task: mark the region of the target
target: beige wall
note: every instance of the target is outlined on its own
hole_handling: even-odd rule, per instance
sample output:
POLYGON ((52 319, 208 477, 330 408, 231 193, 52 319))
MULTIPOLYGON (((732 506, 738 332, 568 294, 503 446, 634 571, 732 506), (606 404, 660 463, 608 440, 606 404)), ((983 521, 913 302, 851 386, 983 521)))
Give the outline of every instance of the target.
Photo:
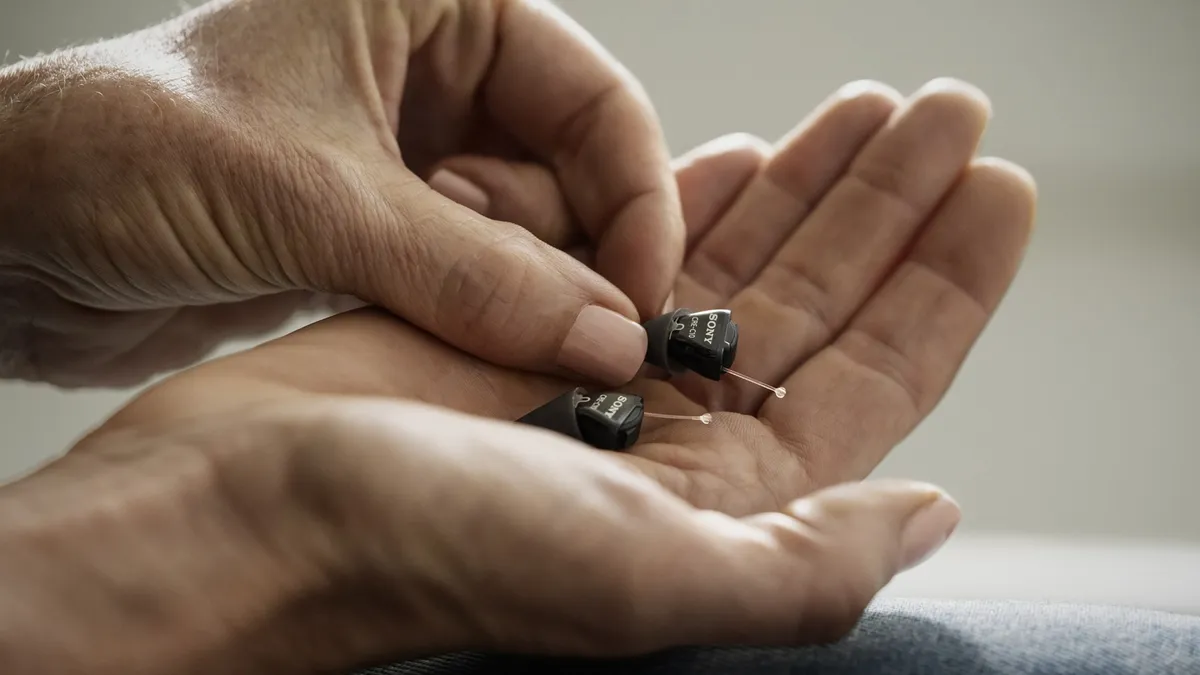
MULTIPOLYGON (((1200 468, 1196 427, 1200 413, 1200 230, 1200 135, 1195 118, 1200 106, 1200 1, 1039 0, 967 3, 943 0, 918 3, 768 0, 576 0, 562 3, 641 77, 659 107, 676 152, 728 131, 747 131, 777 137, 839 83, 870 76, 909 91, 933 76, 954 75, 975 81, 991 95, 997 115, 984 149, 1029 165, 1039 180, 1042 196, 1039 228, 1023 274, 942 407, 882 466, 881 473, 934 480, 961 497, 968 514, 965 529, 1181 538, 1200 542, 1200 493, 1192 487, 1200 468)), ((21 472, 57 452, 125 397, 126 392, 66 394, 36 387, 0 385, 0 477, 21 472)), ((15 56, 141 26, 178 9, 178 0, 103 2, 91 0, 0 0, 0 54, 15 56)))

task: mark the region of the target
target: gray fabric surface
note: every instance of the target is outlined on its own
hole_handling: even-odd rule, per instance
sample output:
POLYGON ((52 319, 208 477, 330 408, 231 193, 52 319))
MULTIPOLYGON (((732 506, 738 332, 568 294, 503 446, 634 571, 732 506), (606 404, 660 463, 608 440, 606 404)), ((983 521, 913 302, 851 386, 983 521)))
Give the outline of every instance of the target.
POLYGON ((632 675, 711 675, 731 673, 754 675, 944 675, 964 673, 975 675, 1047 675, 1092 674, 1200 675, 1200 617, 1118 608, 1014 603, 960 603, 925 601, 878 601, 851 635, 835 645, 809 648, 687 648, 636 659, 611 661, 530 658, 498 655, 460 654, 374 668, 357 675, 501 675, 565 673, 574 675, 620 673, 632 675))

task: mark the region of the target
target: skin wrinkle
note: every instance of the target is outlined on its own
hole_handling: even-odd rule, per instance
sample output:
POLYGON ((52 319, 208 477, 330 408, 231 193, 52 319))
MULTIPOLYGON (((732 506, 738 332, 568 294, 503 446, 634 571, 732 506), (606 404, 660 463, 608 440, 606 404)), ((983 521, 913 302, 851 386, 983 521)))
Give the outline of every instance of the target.
MULTIPOLYGON (((428 188, 418 180, 406 180, 400 184, 387 186, 385 190, 395 191, 395 196, 387 199, 381 205, 386 215, 383 222, 403 224, 396 226, 405 228, 405 236, 391 242, 396 250, 389 250, 389 258, 397 262, 390 271, 398 277, 392 284, 399 287, 396 292, 407 294, 406 301, 414 307, 417 316, 435 316, 443 299, 441 295, 446 284, 445 275, 430 284, 430 270, 423 265, 423 261, 440 259, 438 248, 446 243, 437 237, 437 216, 449 208, 448 204, 439 205, 435 213, 416 209, 417 197, 428 188)), ((432 330, 433 326, 421 325, 425 330, 432 330)), ((456 221, 450 221, 456 226, 462 224, 456 221)))
MULTIPOLYGON (((528 234, 516 227, 495 235, 485 246, 480 246, 469 255, 460 258, 449 271, 439 297, 443 298, 441 308, 451 307, 451 297, 458 303, 454 308, 456 327, 474 340, 501 339, 510 343, 519 342, 520 332, 514 334, 512 320, 518 301, 527 294, 522 291, 529 282, 530 267, 535 263, 528 256, 528 234), (506 255, 493 258, 498 251, 519 252, 518 256, 506 255), (486 280, 479 277, 481 268, 493 272, 486 280), (524 264, 519 267, 510 266, 519 258, 524 264), (494 269, 498 265, 505 265, 503 270, 494 269), (495 262, 485 263, 491 257, 495 262)), ((445 326, 446 318, 439 313, 438 324, 445 326)), ((530 327, 517 327, 517 331, 526 330, 530 327)))
MULTIPOLYGON (((251 136, 252 131, 239 129, 240 142, 229 150, 233 171, 242 179, 235 184, 241 188, 235 195, 234 201, 243 204, 229 221, 214 223, 217 242, 245 269, 249 256, 258 254, 239 251, 232 240, 248 221, 256 223, 263 239, 263 252, 268 254, 282 278, 295 286, 303 275, 301 270, 288 268, 297 264, 286 254, 294 249, 289 238, 297 237, 297 233, 286 236, 289 221, 293 220, 297 206, 287 188, 282 188, 270 173, 270 165, 300 167, 301 156, 288 143, 280 144, 269 151, 259 146, 251 136), (238 213, 245 210, 249 213, 238 213)), ((302 180, 308 176, 292 168, 286 173, 287 179, 302 180)))
MULTIPOLYGON (((258 254, 258 246, 250 246, 251 254, 261 265, 248 265, 246 260, 238 254, 231 237, 221 234, 235 231, 252 232, 251 228, 239 228, 239 220, 229 194, 211 181, 191 163, 180 162, 185 177, 191 179, 184 201, 191 205, 184 204, 180 210, 184 220, 196 223, 197 231, 215 235, 203 239, 212 248, 207 252, 220 262, 206 266, 207 260, 196 255, 170 227, 178 251, 190 259, 194 267, 202 272, 216 288, 235 297, 246 295, 236 289, 239 281, 226 274, 219 282, 213 268, 221 267, 225 261, 234 260, 262 287, 269 288, 273 286, 269 278, 257 273, 262 267, 263 257, 258 254)), ((250 140, 240 135, 240 122, 235 115, 221 109, 219 104, 192 106, 188 109, 196 129, 208 140, 208 125, 222 128, 223 132, 232 135, 232 140, 197 143, 194 151, 202 158, 217 163, 230 160, 236 167, 238 158, 221 157, 221 147, 226 144, 238 148, 247 146, 250 140)))
MULTIPOLYGON (((83 297, 87 303, 100 309, 120 309, 132 303, 133 299, 128 287, 129 278, 114 258, 114 247, 123 245, 119 242, 113 242, 107 237, 95 237, 90 240, 82 242, 70 251, 79 266, 77 276, 83 278, 95 278, 96 282, 92 284, 93 293, 83 297), (120 282, 113 284, 114 278, 120 282)), ((108 222, 116 226, 121 224, 120 204, 114 203, 108 195, 98 195, 93 198, 94 203, 93 210, 95 222, 108 222)))
MULTIPOLYGON (((165 206, 152 196, 143 195, 136 198, 142 203, 142 207, 148 207, 152 209, 157 209, 160 216, 166 212, 162 210, 165 206)), ((101 213, 98 217, 103 218, 107 215, 115 223, 125 222, 120 215, 120 211, 113 211, 120 206, 114 203, 111 209, 103 209, 101 213)), ((221 284, 215 278, 210 275, 209 280, 215 288, 220 288, 221 284)), ((126 244, 139 245, 136 237, 126 242, 126 244)), ((121 304, 129 304, 132 299, 126 298, 121 304)), ((121 265, 116 265, 116 272, 121 272, 121 265)), ((105 242, 101 242, 101 246, 106 246, 105 242)), ((140 92, 141 96, 146 92, 140 92)), ((202 269, 197 267, 196 269, 203 271, 202 269)), ((110 251, 110 259, 112 254, 110 251)))
MULTIPOLYGON (((189 192, 194 202, 195 213, 207 213, 216 231, 230 231, 230 226, 221 224, 237 222, 236 208, 227 192, 209 181, 200 173, 189 167, 188 171, 196 190, 189 192)), ((237 256, 232 249, 228 250, 229 257, 239 260, 257 283, 266 288, 270 288, 282 285, 286 278, 277 262, 262 254, 271 245, 278 242, 269 242, 268 236, 250 229, 242 232, 248 236, 249 243, 246 255, 251 257, 255 264, 245 265, 246 260, 237 256)), ((176 251, 189 257, 196 266, 203 263, 192 256, 182 240, 175 234, 172 242, 176 251)))
MULTIPOLYGON (((167 240, 174 250, 175 256, 186 260, 190 268, 196 270, 203 281, 199 284, 186 283, 182 285, 194 288, 198 286, 218 289, 222 293, 228 295, 237 295, 234 287, 225 280, 219 279, 210 266, 205 264, 205 259, 197 255, 185 245, 179 235, 171 228, 167 228, 167 240)), ((152 195, 147 195, 144 204, 164 222, 169 222, 172 209, 159 199, 155 199, 152 195)), ((181 202, 186 202, 192 193, 188 187, 180 192, 169 191, 165 194, 172 194, 181 202)), ((170 305, 169 292, 165 292, 159 297, 155 297, 155 302, 170 305)), ((154 252, 147 251, 151 260, 156 256, 154 252)), ((185 205, 180 211, 186 214, 189 210, 185 205)), ((192 210, 192 214, 197 214, 198 210, 192 210)), ((190 200, 195 205, 197 200, 190 200)), ((142 246, 140 242, 134 246, 142 246)), ((172 257, 169 252, 166 257, 172 257)))
MULTIPOLYGON (((344 231, 369 231, 368 221, 355 215, 362 213, 362 199, 354 194, 354 188, 361 187, 361 183, 355 180, 355 172, 341 160, 339 151, 327 149, 315 152, 301 146, 286 145, 282 161, 303 168, 291 174, 296 181, 289 186, 281 185, 276 190, 279 202, 271 212, 280 214, 279 227, 266 228, 269 251, 291 252, 290 256, 275 262, 283 271, 287 288, 310 288, 319 285, 319 273, 313 264, 307 264, 302 251, 326 249, 326 239, 335 240, 344 231), (311 231, 296 225, 306 218, 307 212, 327 214, 325 223, 311 231), (309 204, 312 195, 316 195, 316 204, 309 204), (292 152, 299 156, 295 161, 289 156, 292 152)), ((356 257, 370 255, 367 251, 355 250, 352 243, 348 248, 356 257)))
POLYGON ((885 170, 868 170, 860 166, 846 176, 848 189, 857 188, 867 195, 864 199, 875 198, 885 206, 898 207, 893 219, 900 222, 920 222, 921 214, 928 206, 914 204, 904 193, 899 191, 899 179, 887 177, 892 173, 897 173, 899 169, 885 170))
POLYGON ((912 267, 910 274, 915 275, 924 275, 930 278, 938 285, 944 287, 945 293, 957 298, 964 300, 971 305, 973 310, 981 321, 990 317, 993 310, 984 305, 983 301, 959 285, 950 280, 945 274, 935 269, 926 262, 915 258, 905 262, 912 267))
POLYGON ((906 373, 915 370, 910 359, 894 345, 871 331, 862 327, 852 327, 842 334, 847 345, 840 342, 833 347, 845 358, 866 371, 894 385, 902 392, 914 418, 919 416, 926 408, 923 393, 906 373), (876 355, 869 362, 859 351, 876 355), (852 350, 847 347, 856 343, 859 347, 852 350))
MULTIPOLYGON (((166 238, 177 245, 174 250, 178 258, 186 261, 186 271, 194 271, 204 282, 200 284, 188 283, 188 279, 180 278, 174 286, 203 289, 190 299, 191 303, 209 304, 215 295, 227 301, 236 301, 251 296, 243 290, 244 285, 233 281, 229 276, 218 272, 221 265, 209 263, 211 257, 222 258, 236 258, 233 247, 219 236, 220 229, 216 227, 205 227, 206 222, 212 224, 210 219, 201 215, 201 210, 194 208, 203 204, 199 199, 189 198, 193 194, 190 188, 185 188, 182 194, 174 193, 182 208, 173 208, 162 200, 151 197, 146 200, 144 207, 158 214, 162 222, 171 222, 174 214, 180 214, 183 220, 201 219, 191 233, 200 235, 200 251, 186 245, 173 228, 168 228, 166 238), (217 234, 217 236, 203 236, 207 233, 217 234)), ((170 297, 179 293, 171 287, 158 302, 171 305, 170 297)))
MULTIPOLYGON (((749 296, 751 301, 757 296, 767 307, 775 303, 809 320, 803 323, 807 332, 802 338, 814 344, 823 344, 835 334, 834 326, 841 323, 842 317, 835 317, 834 309, 837 305, 833 280, 821 282, 811 270, 805 268, 805 263, 785 257, 781 257, 772 262, 772 273, 788 278, 789 293, 769 292, 757 283, 740 291, 742 297, 749 296)), ((789 372, 799 366, 810 354, 806 354, 791 364, 789 372)), ((775 288, 777 284, 771 284, 771 289, 775 288)))
MULTIPOLYGON (((704 279, 703 286, 726 301, 732 294, 726 289, 739 289, 745 286, 741 273, 735 271, 729 262, 720 260, 723 255, 724 249, 699 246, 688 256, 687 265, 693 278, 704 279)), ((756 270, 755 275, 759 274, 762 270, 756 270)))

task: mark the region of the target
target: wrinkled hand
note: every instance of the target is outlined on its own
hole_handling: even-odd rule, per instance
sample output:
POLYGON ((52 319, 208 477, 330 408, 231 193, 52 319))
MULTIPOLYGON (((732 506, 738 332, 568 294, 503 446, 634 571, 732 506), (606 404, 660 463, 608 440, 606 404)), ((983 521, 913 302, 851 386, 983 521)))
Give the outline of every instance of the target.
POLYGON ((959 520, 958 506, 931 486, 893 481, 838 486, 790 504, 780 511, 740 519, 695 509, 617 459, 550 432, 392 400, 311 394, 283 384, 253 386, 201 366, 209 376, 197 398, 178 398, 173 410, 136 401, 57 463, 0 492, 0 577, 22 581, 0 587, 0 664, 6 674, 118 675, 350 672, 354 667, 460 649, 559 655, 620 656, 691 644, 805 644, 835 639, 851 629, 872 597, 899 571, 920 561, 943 541, 959 520))
MULTIPOLYGON (((689 226, 690 252, 676 291, 677 304, 694 308, 730 307, 742 330, 736 368, 762 380, 785 385, 789 393, 781 400, 732 379, 717 384, 690 377, 662 381, 645 376, 622 390, 644 394, 649 411, 691 414, 717 410, 714 424, 646 422, 640 442, 623 458, 696 506, 741 515, 775 509, 817 488, 863 477, 931 411, 945 391, 1010 284, 1030 234, 1035 196, 1032 182, 1022 169, 997 159, 971 159, 990 113, 983 95, 961 82, 935 81, 902 104, 895 92, 878 85, 856 84, 833 97, 771 152, 744 138, 723 139, 681 159, 677 174, 689 226)), ((191 408, 218 410, 294 392, 413 398, 485 416, 514 420, 577 383, 525 374, 483 363, 385 315, 363 310, 332 318, 257 349, 206 365, 151 391, 138 404, 146 415, 167 419, 191 408), (237 401, 225 401, 210 393, 212 381, 240 390, 237 401)), ((539 222, 567 228, 569 221, 544 217, 539 222)))
POLYGON ((660 310, 682 262, 685 235, 664 138, 637 83, 568 19, 543 0, 465 1, 218 0, 160 26, 119 39, 30 60, 0 73, 0 374, 69 385, 124 385, 198 359, 226 337, 257 333, 277 325, 300 307, 324 307, 324 294, 349 295, 386 308, 461 349, 506 366, 624 383, 637 372, 645 334, 630 321, 660 310), (481 156, 517 169, 538 168, 556 185, 555 199, 570 208, 597 252, 596 273, 514 225, 481 216, 429 187, 465 198, 451 174, 432 175, 440 160, 481 156))

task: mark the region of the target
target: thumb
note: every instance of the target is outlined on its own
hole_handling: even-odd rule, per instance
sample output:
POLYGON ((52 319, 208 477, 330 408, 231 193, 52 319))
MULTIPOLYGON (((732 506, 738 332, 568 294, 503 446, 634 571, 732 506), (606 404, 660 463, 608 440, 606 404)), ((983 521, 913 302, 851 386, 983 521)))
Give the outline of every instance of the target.
POLYGON ((637 373, 645 357, 646 336, 632 301, 608 281, 568 255, 545 244, 515 224, 489 219, 439 194, 423 182, 414 179, 399 188, 381 191, 386 201, 382 208, 364 209, 366 222, 340 230, 337 245, 350 255, 332 255, 327 269, 332 292, 349 293, 381 306, 459 348, 498 365, 587 379, 610 385, 625 384, 637 373))
POLYGON ((682 634, 672 636, 674 644, 815 644, 835 641, 851 631, 875 595, 898 573, 918 564, 938 549, 956 527, 962 514, 954 501, 932 485, 902 481, 881 481, 835 486, 794 502, 781 513, 762 514, 735 520, 710 512, 702 512, 709 548, 704 564, 694 563, 681 568, 680 584, 673 584, 683 606, 677 608, 682 634))

